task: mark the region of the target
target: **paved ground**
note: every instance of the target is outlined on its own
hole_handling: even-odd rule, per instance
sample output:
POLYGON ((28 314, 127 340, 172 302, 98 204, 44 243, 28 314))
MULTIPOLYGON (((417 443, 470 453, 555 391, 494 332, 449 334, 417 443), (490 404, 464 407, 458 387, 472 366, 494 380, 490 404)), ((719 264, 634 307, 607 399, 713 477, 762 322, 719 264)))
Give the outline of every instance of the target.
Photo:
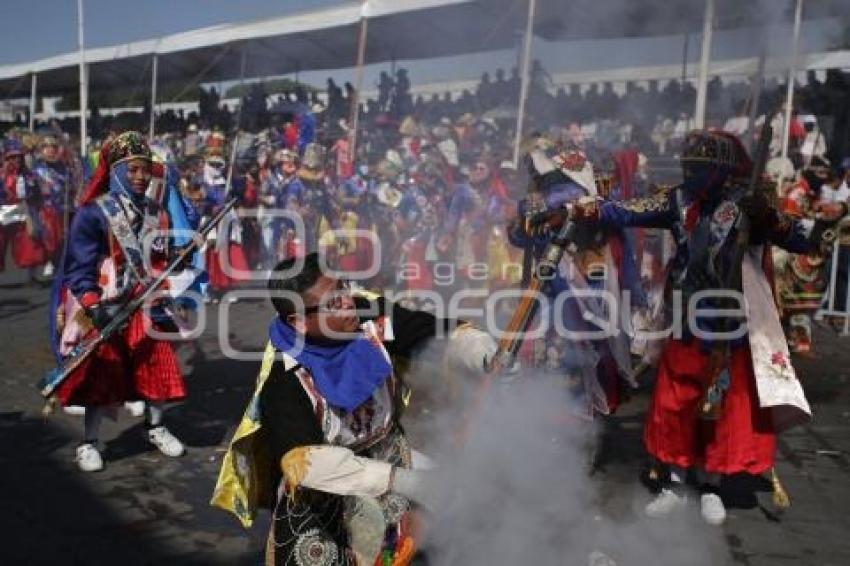
MULTIPOLYGON (((0 502, 0 564, 260 564, 267 517, 251 531, 244 531, 233 519, 207 505, 224 448, 252 389, 257 363, 231 361, 222 356, 215 321, 199 341, 180 349, 190 393, 187 401, 166 412, 171 428, 190 446, 188 455, 175 461, 151 451, 141 437, 141 422, 121 410, 116 422, 106 422, 102 438, 106 446, 107 469, 100 474, 82 475, 72 461, 82 424, 80 418, 59 413, 45 421, 40 414, 42 400, 33 385, 52 364, 46 341, 48 290, 24 284, 24 273, 9 272, 0 276, 0 502)), ((713 564, 837 566, 850 563, 850 460, 850 341, 822 328, 818 336, 820 359, 797 362, 816 415, 813 425, 792 430, 781 438, 778 468, 793 499, 793 506, 781 516, 774 514, 769 494, 743 489, 723 529, 697 528, 711 544, 713 564)), ((598 511, 611 526, 642 525, 639 507, 649 497, 637 481, 644 459, 640 443, 640 418, 648 399, 644 391, 610 421, 599 468, 591 480, 598 511)), ((653 531, 619 531, 624 546, 604 549, 621 565, 653 565, 652 552, 679 547, 680 564, 697 563, 688 558, 688 543, 672 526, 653 531), (637 532, 650 551, 630 552, 628 538, 637 532)), ((242 302, 234 307, 232 342, 247 349, 260 349, 269 308, 260 302, 242 302)), ((212 319, 220 307, 208 307, 212 319)))

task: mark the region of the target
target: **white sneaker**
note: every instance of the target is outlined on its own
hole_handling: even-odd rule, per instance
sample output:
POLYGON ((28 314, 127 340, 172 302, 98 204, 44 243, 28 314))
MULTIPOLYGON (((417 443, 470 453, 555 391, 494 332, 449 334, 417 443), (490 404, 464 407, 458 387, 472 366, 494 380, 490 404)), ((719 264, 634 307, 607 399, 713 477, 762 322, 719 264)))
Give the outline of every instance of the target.
POLYGON ((672 490, 667 488, 663 488, 653 501, 646 505, 645 510, 646 515, 653 518, 661 518, 666 516, 675 511, 680 510, 686 506, 688 499, 686 495, 678 495, 672 490))
POLYGON ((230 304, 234 304, 238 302, 239 298, 237 295, 233 294, 228 294, 226 301, 230 304))
POLYGON ((723 524, 726 518, 726 512, 725 507, 720 496, 714 493, 707 493, 702 494, 700 502, 701 506, 701 514, 706 523, 717 526, 723 524))
POLYGON ((49 278, 53 276, 55 269, 55 268, 52 262, 47 262, 44 267, 42 276, 45 278, 49 278))
POLYGON ((104 466, 101 455, 93 443, 85 443, 77 447, 75 460, 80 470, 86 472, 94 472, 101 471, 104 466))
POLYGON ((63 412, 70 415, 78 416, 85 415, 85 407, 74 405, 70 405, 63 407, 63 412))
POLYGON ((148 430, 148 440, 159 449, 162 454, 171 457, 178 457, 184 454, 185 448, 183 444, 164 426, 158 426, 148 430))
POLYGON ((124 408, 134 417, 138 418, 144 416, 145 402, 143 401, 131 401, 124 403, 124 408))

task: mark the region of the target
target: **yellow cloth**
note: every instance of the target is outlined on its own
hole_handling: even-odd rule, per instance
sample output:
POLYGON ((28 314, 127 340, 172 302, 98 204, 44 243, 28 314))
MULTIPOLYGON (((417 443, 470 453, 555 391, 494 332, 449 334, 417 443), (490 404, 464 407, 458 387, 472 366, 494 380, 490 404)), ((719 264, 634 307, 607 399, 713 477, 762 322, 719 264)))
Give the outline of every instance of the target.
POLYGON ((272 486, 268 485, 269 476, 267 472, 270 468, 270 456, 258 436, 261 429, 259 407, 260 394, 269 376, 275 360, 275 349, 269 342, 265 351, 254 394, 232 439, 228 450, 224 457, 215 489, 210 504, 233 513, 246 528, 251 526, 259 508, 272 502, 272 486))

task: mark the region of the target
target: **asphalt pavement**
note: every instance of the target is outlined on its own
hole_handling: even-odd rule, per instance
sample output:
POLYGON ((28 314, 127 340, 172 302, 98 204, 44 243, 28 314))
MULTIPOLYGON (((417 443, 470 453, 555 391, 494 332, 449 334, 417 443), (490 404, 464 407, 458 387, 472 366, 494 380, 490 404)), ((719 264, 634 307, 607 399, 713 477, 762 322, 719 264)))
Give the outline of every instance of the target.
MULTIPOLYGON (((271 308, 264 300, 242 301, 234 305, 208 305, 205 309, 209 325, 200 338, 178 348, 189 392, 187 401, 167 408, 167 424, 188 446, 188 455, 173 460, 154 452, 144 439, 142 421, 119 409, 116 420, 106 420, 102 433, 106 470, 92 475, 78 471, 72 459, 82 430, 82 417, 57 412, 45 420, 41 413, 42 400, 34 384, 54 364, 47 343, 49 289, 28 283, 25 273, 12 269, 0 275, 0 552, 0 564, 122 564, 261 564, 268 519, 264 514, 252 530, 244 530, 236 520, 208 504, 223 452, 252 390, 258 362, 233 360, 222 355, 222 341, 245 351, 261 351, 271 308), (220 329, 217 316, 223 307, 232 310, 230 329, 220 329)), ((731 505, 724 527, 696 526, 708 542, 713 564, 764 566, 806 565, 835 566, 850 564, 850 339, 821 324, 816 335, 817 358, 795 360, 815 414, 814 422, 781 435, 777 467, 793 503, 783 514, 773 507, 766 483, 753 478, 738 478, 727 485, 731 505)), ((639 508, 652 496, 638 480, 646 459, 640 444, 641 418, 648 400, 649 384, 606 423, 595 472, 586 480, 596 492, 594 512, 611 525, 645 524, 639 508)), ((680 546, 678 564, 698 563, 688 552, 688 542, 663 525, 639 536, 653 538, 657 548, 680 546)), ((611 544, 603 550, 618 566, 661 564, 646 553, 628 552, 628 534, 623 534, 623 545, 611 544)), ((417 411, 408 414, 409 426, 415 431, 417 411)))

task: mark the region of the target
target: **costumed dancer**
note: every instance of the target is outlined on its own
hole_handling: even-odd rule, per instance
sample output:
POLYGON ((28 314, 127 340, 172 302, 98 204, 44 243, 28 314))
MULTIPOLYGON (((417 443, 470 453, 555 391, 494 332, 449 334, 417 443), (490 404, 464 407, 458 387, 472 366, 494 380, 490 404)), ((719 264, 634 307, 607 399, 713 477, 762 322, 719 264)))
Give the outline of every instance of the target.
POLYGON ((417 469, 426 459, 415 452, 400 424, 405 385, 402 373, 391 363, 415 356, 430 338, 449 331, 451 343, 463 343, 448 360, 470 372, 482 372, 482 360, 496 352, 495 341, 483 332, 420 312, 407 310, 380 297, 351 295, 343 281, 322 273, 317 254, 307 254, 301 272, 290 278, 282 278, 295 264, 294 258, 283 262, 275 268, 269 287, 277 314, 269 328, 269 341, 253 396, 223 460, 211 504, 232 512, 246 528, 251 526, 260 507, 271 508, 273 517, 267 543, 266 565, 318 564, 336 566, 384 564, 408 566, 416 553, 416 503, 427 507, 436 503, 424 478, 427 471, 417 469))
POLYGON ((28 270, 30 281, 35 281, 37 268, 45 263, 48 254, 43 243, 44 229, 41 212, 43 202, 36 179, 26 167, 22 142, 15 138, 6 138, 3 143, 3 185, 0 197, 0 229, 0 272, 5 270, 6 251, 10 246, 15 265, 19 268, 28 270))
MULTIPOLYGON (((619 304, 621 297, 621 272, 608 242, 616 238, 622 242, 618 229, 604 230, 583 227, 574 237, 575 253, 564 255, 559 272, 548 284, 547 294, 555 302, 560 294, 567 297, 559 311, 553 313, 551 320, 555 326, 534 344, 534 365, 556 375, 565 375, 575 396, 577 414, 585 418, 613 413, 620 403, 620 390, 623 382, 632 387, 636 386, 632 373, 628 337, 621 324, 622 317, 610 309, 611 302, 604 299, 600 293, 619 304), (600 336, 595 339, 574 339, 575 333, 600 336), (600 324, 614 326, 618 333, 603 332, 600 324), (588 314, 597 318, 597 323, 591 323, 588 314)), ((533 262, 525 261, 525 266, 540 260, 547 245, 554 234, 544 227, 526 226, 528 216, 543 214, 583 198, 597 198, 593 166, 581 150, 565 150, 550 140, 542 137, 536 139, 527 156, 534 189, 527 199, 520 203, 518 217, 508 230, 511 243, 524 249, 533 262)))
MULTIPOLYGON (((653 272, 649 267, 645 270, 646 280, 640 269, 645 234, 643 229, 635 229, 627 231, 622 230, 615 233, 610 233, 607 241, 618 271, 620 288, 629 293, 628 305, 632 311, 624 314, 632 323, 633 327, 647 330, 652 324, 653 320, 647 297, 652 292, 653 272)), ((641 155, 635 150, 622 150, 611 153, 601 150, 594 165, 594 172, 598 195, 604 199, 617 201, 635 198, 637 192, 643 192, 642 182, 638 175, 641 155)), ((630 352, 642 358, 643 364, 636 369, 634 375, 638 375, 640 367, 646 368, 652 360, 652 347, 646 340, 639 339, 631 341, 630 352)), ((662 278, 664 273, 662 268, 658 267, 662 278)), ((652 258, 648 258, 648 264, 652 264, 652 258)))
POLYGON ((437 244, 438 251, 452 262, 456 268, 455 289, 480 288, 486 287, 488 276, 481 277, 479 273, 487 270, 487 258, 489 234, 492 223, 488 213, 501 211, 497 208, 490 209, 490 187, 489 183, 490 167, 482 160, 478 160, 470 167, 461 167, 460 174, 464 179, 456 184, 448 201, 447 213, 442 224, 442 231, 437 244))
POLYGON ((404 242, 402 246, 403 255, 399 265, 399 279, 406 289, 411 292, 414 299, 416 291, 433 291, 435 286, 435 264, 441 259, 437 247, 440 227, 447 211, 446 190, 440 165, 432 156, 423 160, 416 170, 413 183, 404 194, 399 205, 399 213, 403 222, 404 242))
POLYGON ((389 260, 400 256, 403 239, 401 229, 402 223, 400 209, 405 194, 401 189, 403 182, 402 170, 397 163, 388 159, 383 159, 378 164, 376 170, 376 183, 370 187, 370 192, 368 196, 369 210, 377 229, 378 238, 381 244, 380 255, 381 260, 380 271, 375 282, 377 288, 387 288, 395 282, 397 277, 395 261, 389 260))
MULTIPOLYGON (((232 211, 229 217, 222 221, 217 230, 211 231, 209 235, 206 250, 206 267, 209 279, 209 283, 205 291, 205 302, 218 303, 223 295, 233 288, 247 276, 249 269, 242 245, 241 227, 237 214, 232 211)), ((242 179, 237 178, 234 171, 228 172, 225 157, 225 139, 222 133, 214 132, 208 138, 205 150, 205 161, 203 171, 203 184, 205 200, 204 218, 211 218, 220 210, 230 196, 228 190, 236 195, 242 188, 242 179), (231 175, 231 186, 228 187, 228 175, 231 175)), ((233 294, 228 296, 228 302, 234 303, 239 299, 233 294)))
POLYGON ((260 221, 264 250, 263 254, 266 264, 272 265, 294 254, 292 249, 295 225, 290 218, 282 218, 272 213, 286 211, 290 201, 299 202, 304 196, 306 189, 298 175, 300 159, 297 153, 290 149, 281 149, 274 155, 274 164, 261 188, 259 197, 260 209, 260 221))
POLYGON ((510 221, 516 217, 519 197, 518 189, 517 168, 511 161, 503 161, 491 176, 489 186, 488 217, 490 221, 490 232, 487 244, 487 258, 489 269, 489 287, 491 291, 499 289, 509 288, 520 283, 521 279, 522 251, 510 244, 507 227, 510 221))
MULTIPOLYGON (((826 238, 825 245, 811 253, 793 255, 776 248, 773 253, 774 264, 777 277, 776 285, 782 314, 782 319, 791 352, 809 355, 812 351, 812 318, 820 307, 829 282, 826 262, 831 256, 831 244, 835 237, 835 231, 829 231, 824 234, 826 238)), ((836 181, 828 162, 823 157, 815 156, 780 201, 779 210, 795 220, 809 219, 814 220, 817 215, 817 205, 822 199, 822 189, 836 181)))
MULTIPOLYGON (((683 185, 651 197, 617 202, 590 201, 573 207, 571 217, 603 226, 665 228, 673 233, 678 247, 668 275, 671 288, 681 292, 681 314, 686 321, 681 336, 669 338, 660 357, 654 392, 644 431, 644 443, 651 457, 670 467, 669 479, 655 499, 646 508, 647 515, 659 518, 685 506, 688 499, 683 487, 687 468, 695 468, 701 484, 700 506, 704 521, 715 525, 723 523, 727 513, 718 492, 721 476, 740 473, 761 474, 773 467, 777 433, 810 419, 810 409, 792 366, 770 285, 762 267, 768 243, 778 245, 794 253, 808 253, 819 248, 826 225, 846 213, 845 204, 821 207, 821 221, 796 221, 776 211, 763 191, 748 193, 747 180, 754 166, 739 139, 729 133, 698 131, 687 135, 682 153, 683 185), (750 221, 749 243, 741 265, 730 265, 738 250, 737 218, 745 213, 750 221), (726 318, 690 312, 692 299, 696 309, 742 309, 741 292, 748 308, 747 328, 742 328, 743 317, 726 318), (701 297, 695 294, 711 289, 725 294, 701 297), (732 337, 717 334, 733 332, 732 337)), ((667 304, 677 302, 674 294, 667 304)))
MULTIPOLYGON (((150 150, 141 133, 129 131, 121 134, 103 146, 98 167, 83 196, 71 227, 66 252, 55 285, 55 327, 51 329, 54 351, 60 361, 90 334, 107 325, 116 311, 155 277, 155 269, 168 261, 170 254, 169 239, 153 235, 151 258, 144 258, 145 244, 154 232, 170 229, 171 221, 167 212, 145 194, 150 184, 152 159, 150 150)), ((82 442, 76 450, 76 460, 80 469, 87 472, 103 469, 103 459, 97 447, 101 420, 111 407, 123 402, 142 400, 147 403, 146 420, 146 438, 166 456, 175 457, 184 454, 184 446, 163 424, 164 403, 184 398, 186 392, 179 364, 169 343, 153 339, 148 333, 153 321, 140 309, 130 319, 128 326, 106 342, 68 377, 55 392, 63 406, 73 405, 85 407, 85 428, 82 442)))
POLYGON ((334 235, 338 268, 350 272, 361 272, 371 268, 374 257, 374 242, 370 237, 362 236, 357 232, 376 234, 376 230, 370 212, 368 201, 368 194, 372 181, 369 176, 368 165, 361 165, 357 174, 348 177, 337 187, 332 200, 340 231, 334 235))
POLYGON ((456 264, 462 274, 469 279, 472 271, 482 266, 487 266, 487 278, 481 285, 507 286, 518 281, 518 270, 511 271, 504 266, 514 263, 516 255, 509 244, 505 228, 509 219, 516 217, 516 203, 510 198, 508 188, 493 168, 488 158, 483 156, 476 160, 469 173, 469 184, 459 184, 449 202, 445 237, 457 237, 457 251, 456 264), (460 215, 460 221, 455 221, 456 215, 460 215))
MULTIPOLYGON (((317 143, 307 143, 304 149, 300 167, 297 174, 303 185, 304 190, 303 194, 296 196, 294 190, 288 200, 288 207, 300 214, 303 220, 306 232, 302 246, 305 253, 319 250, 322 245, 327 243, 329 239, 329 230, 338 227, 338 217, 331 198, 331 192, 328 185, 328 179, 325 171, 327 152, 325 147, 317 143)), ((299 239, 303 236, 297 235, 299 239)))
POLYGON ((60 145, 58 139, 50 134, 42 138, 40 156, 33 169, 37 181, 40 187, 43 205, 40 211, 43 233, 42 241, 45 249, 46 257, 43 274, 47 278, 52 277, 57 263, 61 257, 64 238, 64 217, 71 211, 66 211, 66 206, 70 206, 73 201, 73 195, 69 194, 71 179, 71 175, 67 166, 60 158, 60 145))

